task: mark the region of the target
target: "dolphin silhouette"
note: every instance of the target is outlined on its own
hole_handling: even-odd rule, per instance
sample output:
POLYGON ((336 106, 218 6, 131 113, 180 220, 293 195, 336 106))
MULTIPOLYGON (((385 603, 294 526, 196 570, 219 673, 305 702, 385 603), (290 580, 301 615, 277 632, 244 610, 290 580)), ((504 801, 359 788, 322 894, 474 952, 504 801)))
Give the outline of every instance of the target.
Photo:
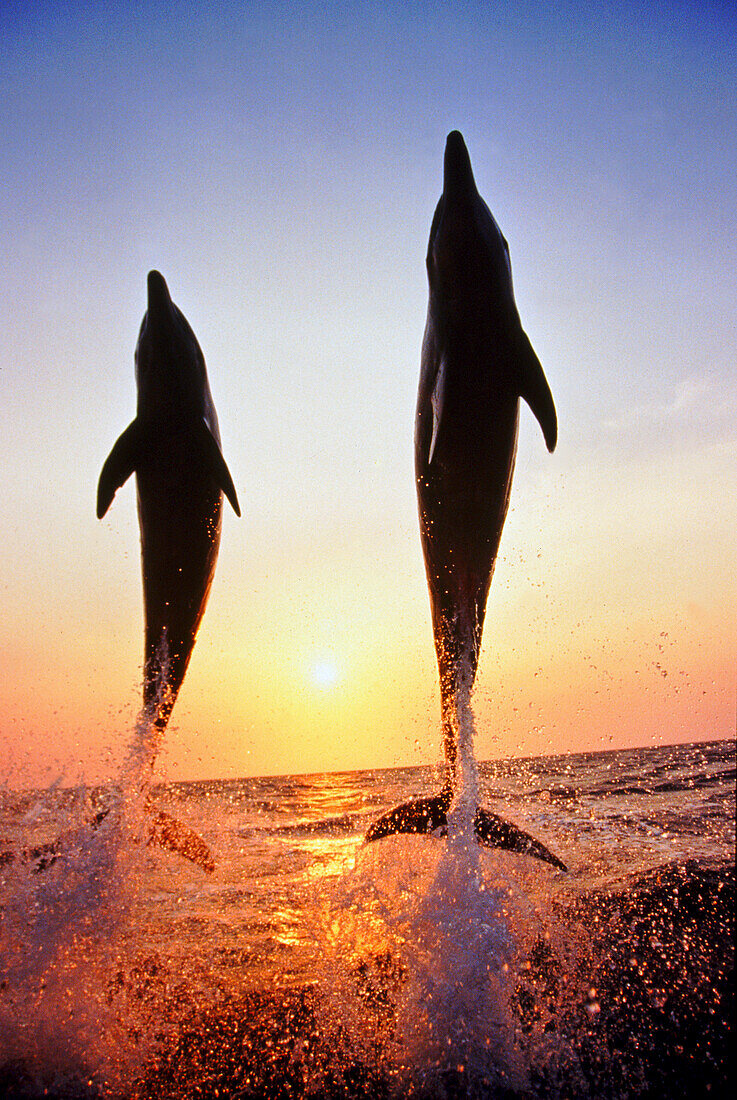
MULTIPOLYGON (((138 394, 136 417, 117 440, 103 466, 98 483, 97 517, 104 517, 118 488, 136 472, 145 616, 143 704, 158 743, 166 727, 187 670, 212 583, 220 541, 223 492, 239 517, 240 511, 234 484, 221 452, 218 422, 209 386, 203 353, 188 321, 173 302, 163 276, 155 270, 148 273, 148 303, 134 356, 138 394)), ((204 862, 201 854, 193 856, 186 849, 186 828, 160 812, 156 817, 151 835, 161 844, 176 848, 197 862, 204 862)))
MULTIPOLYGON (((439 795, 410 802, 387 813, 368 830, 367 841, 398 832, 423 833, 447 826, 447 813, 459 784, 458 757, 459 702, 470 695, 478 664, 488 592, 508 506, 517 445, 520 396, 526 400, 540 424, 549 451, 557 442, 557 419, 552 396, 539 361, 521 324, 514 298, 508 244, 476 187, 467 147, 460 132, 449 133, 445 150, 443 191, 432 220, 427 257, 429 304, 423 344, 415 427, 415 467, 421 539, 430 598, 433 632, 439 672, 446 780, 439 795)), ((565 870, 564 864, 543 845, 514 825, 479 807, 475 816, 475 834, 483 844, 530 854, 565 870)))

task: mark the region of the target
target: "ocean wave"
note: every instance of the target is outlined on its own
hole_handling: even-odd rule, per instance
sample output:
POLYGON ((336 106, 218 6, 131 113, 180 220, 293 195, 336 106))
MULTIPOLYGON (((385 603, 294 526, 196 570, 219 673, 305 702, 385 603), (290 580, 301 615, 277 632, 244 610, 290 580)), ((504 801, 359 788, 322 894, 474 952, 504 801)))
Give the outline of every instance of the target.
POLYGON ((250 826, 244 826, 238 829, 238 835, 243 838, 249 837, 259 834, 265 834, 271 837, 327 836, 348 835, 358 830, 355 818, 346 814, 313 821, 302 821, 286 824, 269 824, 250 826))
POLYGON ((714 787, 735 782, 737 770, 733 768, 708 773, 704 772, 682 776, 671 777, 662 781, 654 781, 650 779, 641 779, 631 782, 612 782, 590 787, 585 793, 590 797, 618 797, 628 795, 648 795, 679 792, 714 787))

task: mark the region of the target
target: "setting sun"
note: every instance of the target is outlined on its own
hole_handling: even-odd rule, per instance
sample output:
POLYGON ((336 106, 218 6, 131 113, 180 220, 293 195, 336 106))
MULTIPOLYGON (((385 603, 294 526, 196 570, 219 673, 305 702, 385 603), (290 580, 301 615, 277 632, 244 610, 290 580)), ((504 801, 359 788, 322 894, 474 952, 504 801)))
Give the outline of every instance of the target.
POLYGON ((314 661, 310 669, 310 677, 312 684, 323 690, 328 690, 336 685, 340 677, 339 669, 336 660, 331 656, 325 656, 314 661))

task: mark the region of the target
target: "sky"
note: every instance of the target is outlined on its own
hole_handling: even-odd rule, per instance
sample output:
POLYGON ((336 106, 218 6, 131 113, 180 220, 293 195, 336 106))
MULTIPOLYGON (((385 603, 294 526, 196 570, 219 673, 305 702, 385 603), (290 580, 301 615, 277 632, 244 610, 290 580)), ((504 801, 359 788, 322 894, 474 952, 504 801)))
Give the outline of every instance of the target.
POLYGON ((0 279, 0 498, 3 613, 0 625, 0 785, 67 783, 114 778, 127 750, 140 699, 143 621, 135 488, 131 479, 101 523, 94 516, 101 463, 135 413, 133 352, 146 301, 146 273, 158 267, 202 345, 242 519, 225 506, 220 557, 211 597, 155 774, 172 780, 438 763, 441 752, 437 678, 414 495, 412 433, 427 290, 424 260, 449 129, 464 132, 480 190, 509 241, 520 317, 546 372, 559 414, 559 446, 551 457, 532 414, 523 406, 512 500, 491 590, 475 697, 477 757, 487 759, 733 737, 736 713, 737 248, 734 229, 737 168, 737 15, 724 2, 385 3, 69 3, 5 0, 0 7, 0 144, 2 159, 0 279))

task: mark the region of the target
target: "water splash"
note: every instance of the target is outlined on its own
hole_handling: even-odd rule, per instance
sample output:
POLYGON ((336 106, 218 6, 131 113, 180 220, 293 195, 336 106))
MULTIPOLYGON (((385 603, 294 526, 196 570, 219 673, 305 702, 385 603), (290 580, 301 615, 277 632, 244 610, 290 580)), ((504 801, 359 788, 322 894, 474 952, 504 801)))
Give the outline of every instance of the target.
POLYGON ((95 831, 83 820, 90 809, 87 800, 76 809, 82 821, 59 840, 57 858, 40 873, 32 862, 17 861, 8 872, 4 885, 4 903, 0 925, 0 1065, 22 1059, 29 1081, 27 1095, 34 1096, 65 1081, 98 1078, 106 1050, 112 1062, 117 1022, 105 998, 106 982, 122 920, 130 905, 132 878, 125 866, 123 836, 119 821, 109 814, 95 831))
POLYGON ((339 992, 341 1017, 347 1019, 352 984, 357 990, 353 1049, 367 1042, 366 1005, 391 1004, 391 1024, 382 1041, 390 1055, 391 1073, 399 1093, 426 1096, 461 1095, 468 1097, 520 1093, 527 1083, 524 1064, 519 1055, 519 1021, 512 1006, 520 964, 540 923, 515 873, 515 859, 479 847, 474 826, 479 798, 479 778, 473 747, 475 733, 470 673, 462 678, 452 718, 457 747, 457 782, 445 837, 397 835, 384 845, 367 845, 359 851, 354 869, 338 887, 328 939, 332 941, 332 968, 325 985, 339 992))
POLYGON ((132 1020, 123 1018, 111 995, 110 974, 116 970, 116 959, 132 929, 131 915, 139 895, 145 841, 150 830, 146 810, 154 764, 163 734, 154 721, 167 691, 168 651, 160 654, 160 673, 155 701, 138 715, 117 784, 103 792, 81 789, 68 815, 68 828, 53 841, 18 853, 7 853, 0 926, 0 1066, 21 1058, 27 1078, 27 1096, 45 1095, 47 1089, 63 1089, 70 1080, 73 1094, 115 1095, 121 1082, 130 1078, 141 1053, 140 1036, 131 1044, 132 1020))
POLYGON ((510 891, 485 883, 476 859, 468 863, 465 851, 450 842, 444 846, 432 883, 413 915, 413 965, 403 999, 399 1021, 403 1060, 413 1080, 420 1080, 429 1093, 437 1094, 441 1082, 464 1081, 464 1095, 473 1095, 475 1090, 520 1083, 521 1075, 514 1048, 514 1025, 509 1003, 513 991, 519 947, 510 891))
POLYGON ((479 802, 479 780, 477 763, 474 755, 475 721, 471 701, 473 678, 471 658, 467 657, 462 664, 451 720, 457 747, 457 785, 448 815, 448 833, 452 845, 462 845, 468 861, 473 862, 473 853, 476 847, 474 825, 476 812, 479 802))
POLYGON ((488 1095, 490 1091, 519 1090, 525 1077, 515 1047, 515 1025, 510 1006, 523 937, 525 906, 510 882, 494 876, 494 860, 480 850, 475 834, 475 817, 479 799, 479 777, 474 751, 475 727, 471 696, 473 678, 469 661, 461 676, 453 713, 457 747, 457 786, 448 816, 447 841, 441 845, 432 877, 411 913, 410 931, 413 957, 399 1017, 402 1058, 412 1079, 429 1095, 460 1092, 465 1096, 488 1095))
POLYGON ((133 809, 137 801, 143 803, 151 785, 154 766, 160 751, 166 726, 159 720, 159 716, 170 711, 172 702, 169 681, 171 658, 167 635, 164 631, 158 645, 152 666, 156 671, 153 695, 148 705, 143 707, 137 718, 126 757, 120 770, 120 784, 129 810, 133 809))

